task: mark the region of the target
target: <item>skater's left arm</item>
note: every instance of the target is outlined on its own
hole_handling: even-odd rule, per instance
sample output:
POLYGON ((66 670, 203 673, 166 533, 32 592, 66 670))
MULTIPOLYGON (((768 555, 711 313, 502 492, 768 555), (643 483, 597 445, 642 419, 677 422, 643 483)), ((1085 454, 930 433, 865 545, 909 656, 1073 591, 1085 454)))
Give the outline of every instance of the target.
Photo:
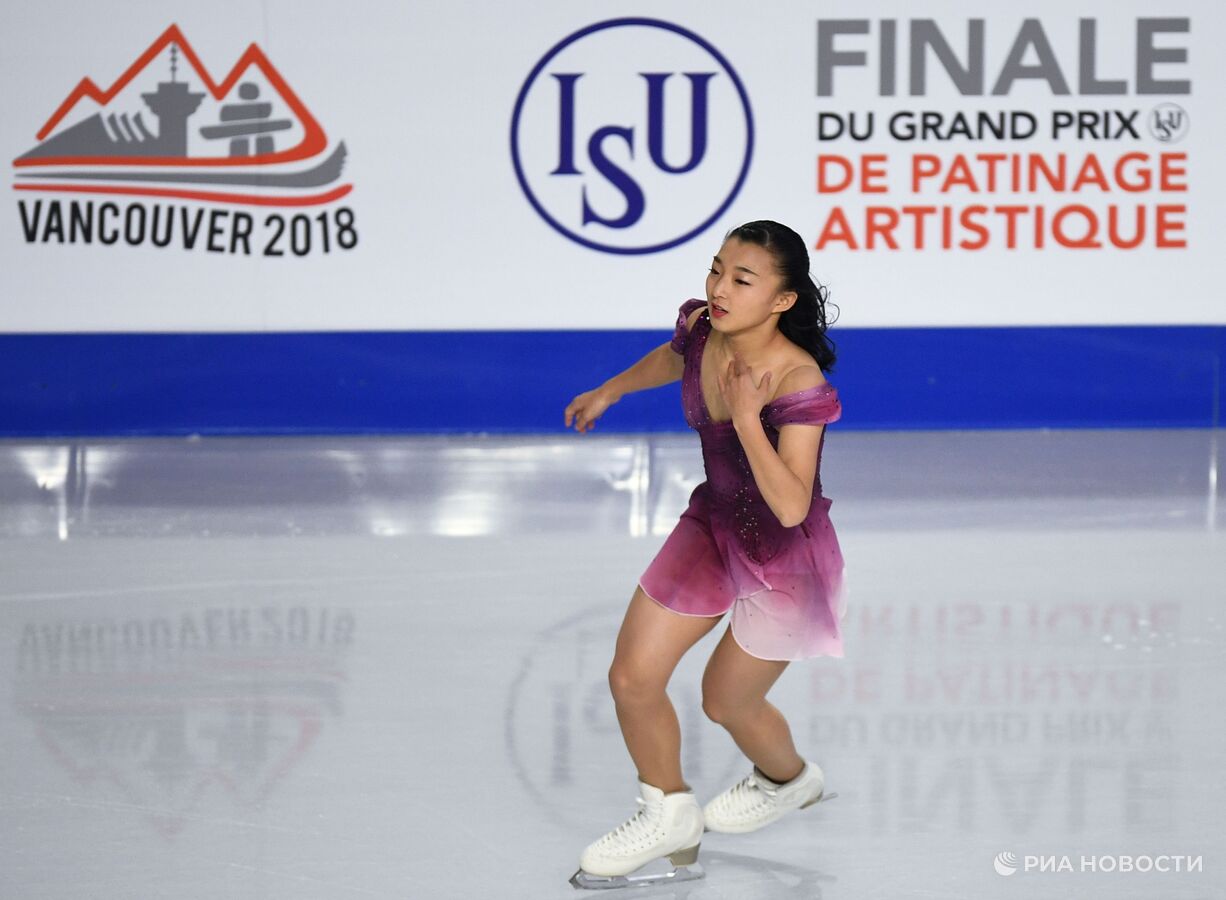
MULTIPOLYGON (((819 443, 824 425, 788 424, 779 428, 778 450, 773 447, 763 428, 760 413, 772 394, 769 372, 763 376, 761 385, 755 386, 751 370, 734 360, 720 385, 726 403, 732 411, 732 421, 749 463, 757 486, 767 504, 784 527, 794 527, 805 519, 811 506, 819 443)), ((825 380, 815 366, 802 366, 790 372, 779 387, 778 396, 822 384, 825 380)))

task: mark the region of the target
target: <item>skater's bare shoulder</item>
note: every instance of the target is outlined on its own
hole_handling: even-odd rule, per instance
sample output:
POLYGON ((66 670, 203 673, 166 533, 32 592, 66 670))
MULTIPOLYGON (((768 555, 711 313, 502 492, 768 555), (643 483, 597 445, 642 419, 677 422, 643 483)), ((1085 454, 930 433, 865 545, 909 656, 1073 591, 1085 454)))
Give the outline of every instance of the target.
POLYGON ((827 383, 827 379, 818 366, 814 365, 812 356, 806 354, 798 359, 790 360, 791 368, 786 368, 783 376, 779 379, 776 397, 803 390, 822 386, 827 383))

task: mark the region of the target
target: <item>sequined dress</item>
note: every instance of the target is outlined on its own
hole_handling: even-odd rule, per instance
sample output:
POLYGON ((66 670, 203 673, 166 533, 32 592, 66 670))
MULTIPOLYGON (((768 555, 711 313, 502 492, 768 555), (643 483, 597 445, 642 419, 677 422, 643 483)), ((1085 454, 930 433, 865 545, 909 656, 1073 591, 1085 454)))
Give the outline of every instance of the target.
MULTIPOLYGON (((754 657, 777 660, 795 660, 824 655, 843 657, 841 622, 845 612, 844 560, 828 513, 832 501, 821 494, 820 463, 825 431, 820 439, 811 508, 801 525, 783 527, 757 488, 746 454, 731 421, 712 421, 701 393, 701 360, 712 325, 705 310, 687 333, 686 319, 706 301, 690 299, 681 305, 671 347, 685 358, 681 389, 685 420, 699 434, 707 479, 694 488, 686 510, 638 582, 641 589, 656 602, 680 614, 715 617, 731 609, 731 629, 739 645, 754 657)), ((779 396, 765 406, 760 415, 768 439, 777 449, 780 427, 792 423, 815 424, 834 422, 842 415, 837 389, 827 383, 779 396)))

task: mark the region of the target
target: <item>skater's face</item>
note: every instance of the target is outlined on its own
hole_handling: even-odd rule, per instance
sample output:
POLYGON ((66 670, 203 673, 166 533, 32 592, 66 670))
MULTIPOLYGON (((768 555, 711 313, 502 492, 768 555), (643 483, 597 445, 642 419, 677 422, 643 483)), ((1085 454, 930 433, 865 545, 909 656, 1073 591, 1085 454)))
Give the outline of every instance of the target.
POLYGON ((726 311, 722 315, 712 310, 710 321, 750 327, 790 308, 796 300, 796 293, 783 290, 783 277, 777 270, 771 253, 761 246, 732 238, 724 242, 712 261, 706 281, 707 302, 726 311))

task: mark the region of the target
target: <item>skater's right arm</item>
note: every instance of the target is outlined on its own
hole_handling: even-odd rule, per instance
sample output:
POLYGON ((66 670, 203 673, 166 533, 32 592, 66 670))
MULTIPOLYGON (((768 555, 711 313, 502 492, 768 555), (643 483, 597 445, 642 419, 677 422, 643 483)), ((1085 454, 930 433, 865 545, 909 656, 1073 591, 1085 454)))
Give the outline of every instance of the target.
MULTIPOLYGON (((576 396, 565 410, 565 427, 571 427, 572 421, 577 432, 591 431, 595 421, 607 408, 627 394, 677 381, 682 377, 684 366, 684 357, 673 350, 670 341, 655 348, 629 368, 609 379, 597 388, 576 396)), ((687 320, 687 329, 691 328, 701 312, 700 308, 691 313, 687 320)))

